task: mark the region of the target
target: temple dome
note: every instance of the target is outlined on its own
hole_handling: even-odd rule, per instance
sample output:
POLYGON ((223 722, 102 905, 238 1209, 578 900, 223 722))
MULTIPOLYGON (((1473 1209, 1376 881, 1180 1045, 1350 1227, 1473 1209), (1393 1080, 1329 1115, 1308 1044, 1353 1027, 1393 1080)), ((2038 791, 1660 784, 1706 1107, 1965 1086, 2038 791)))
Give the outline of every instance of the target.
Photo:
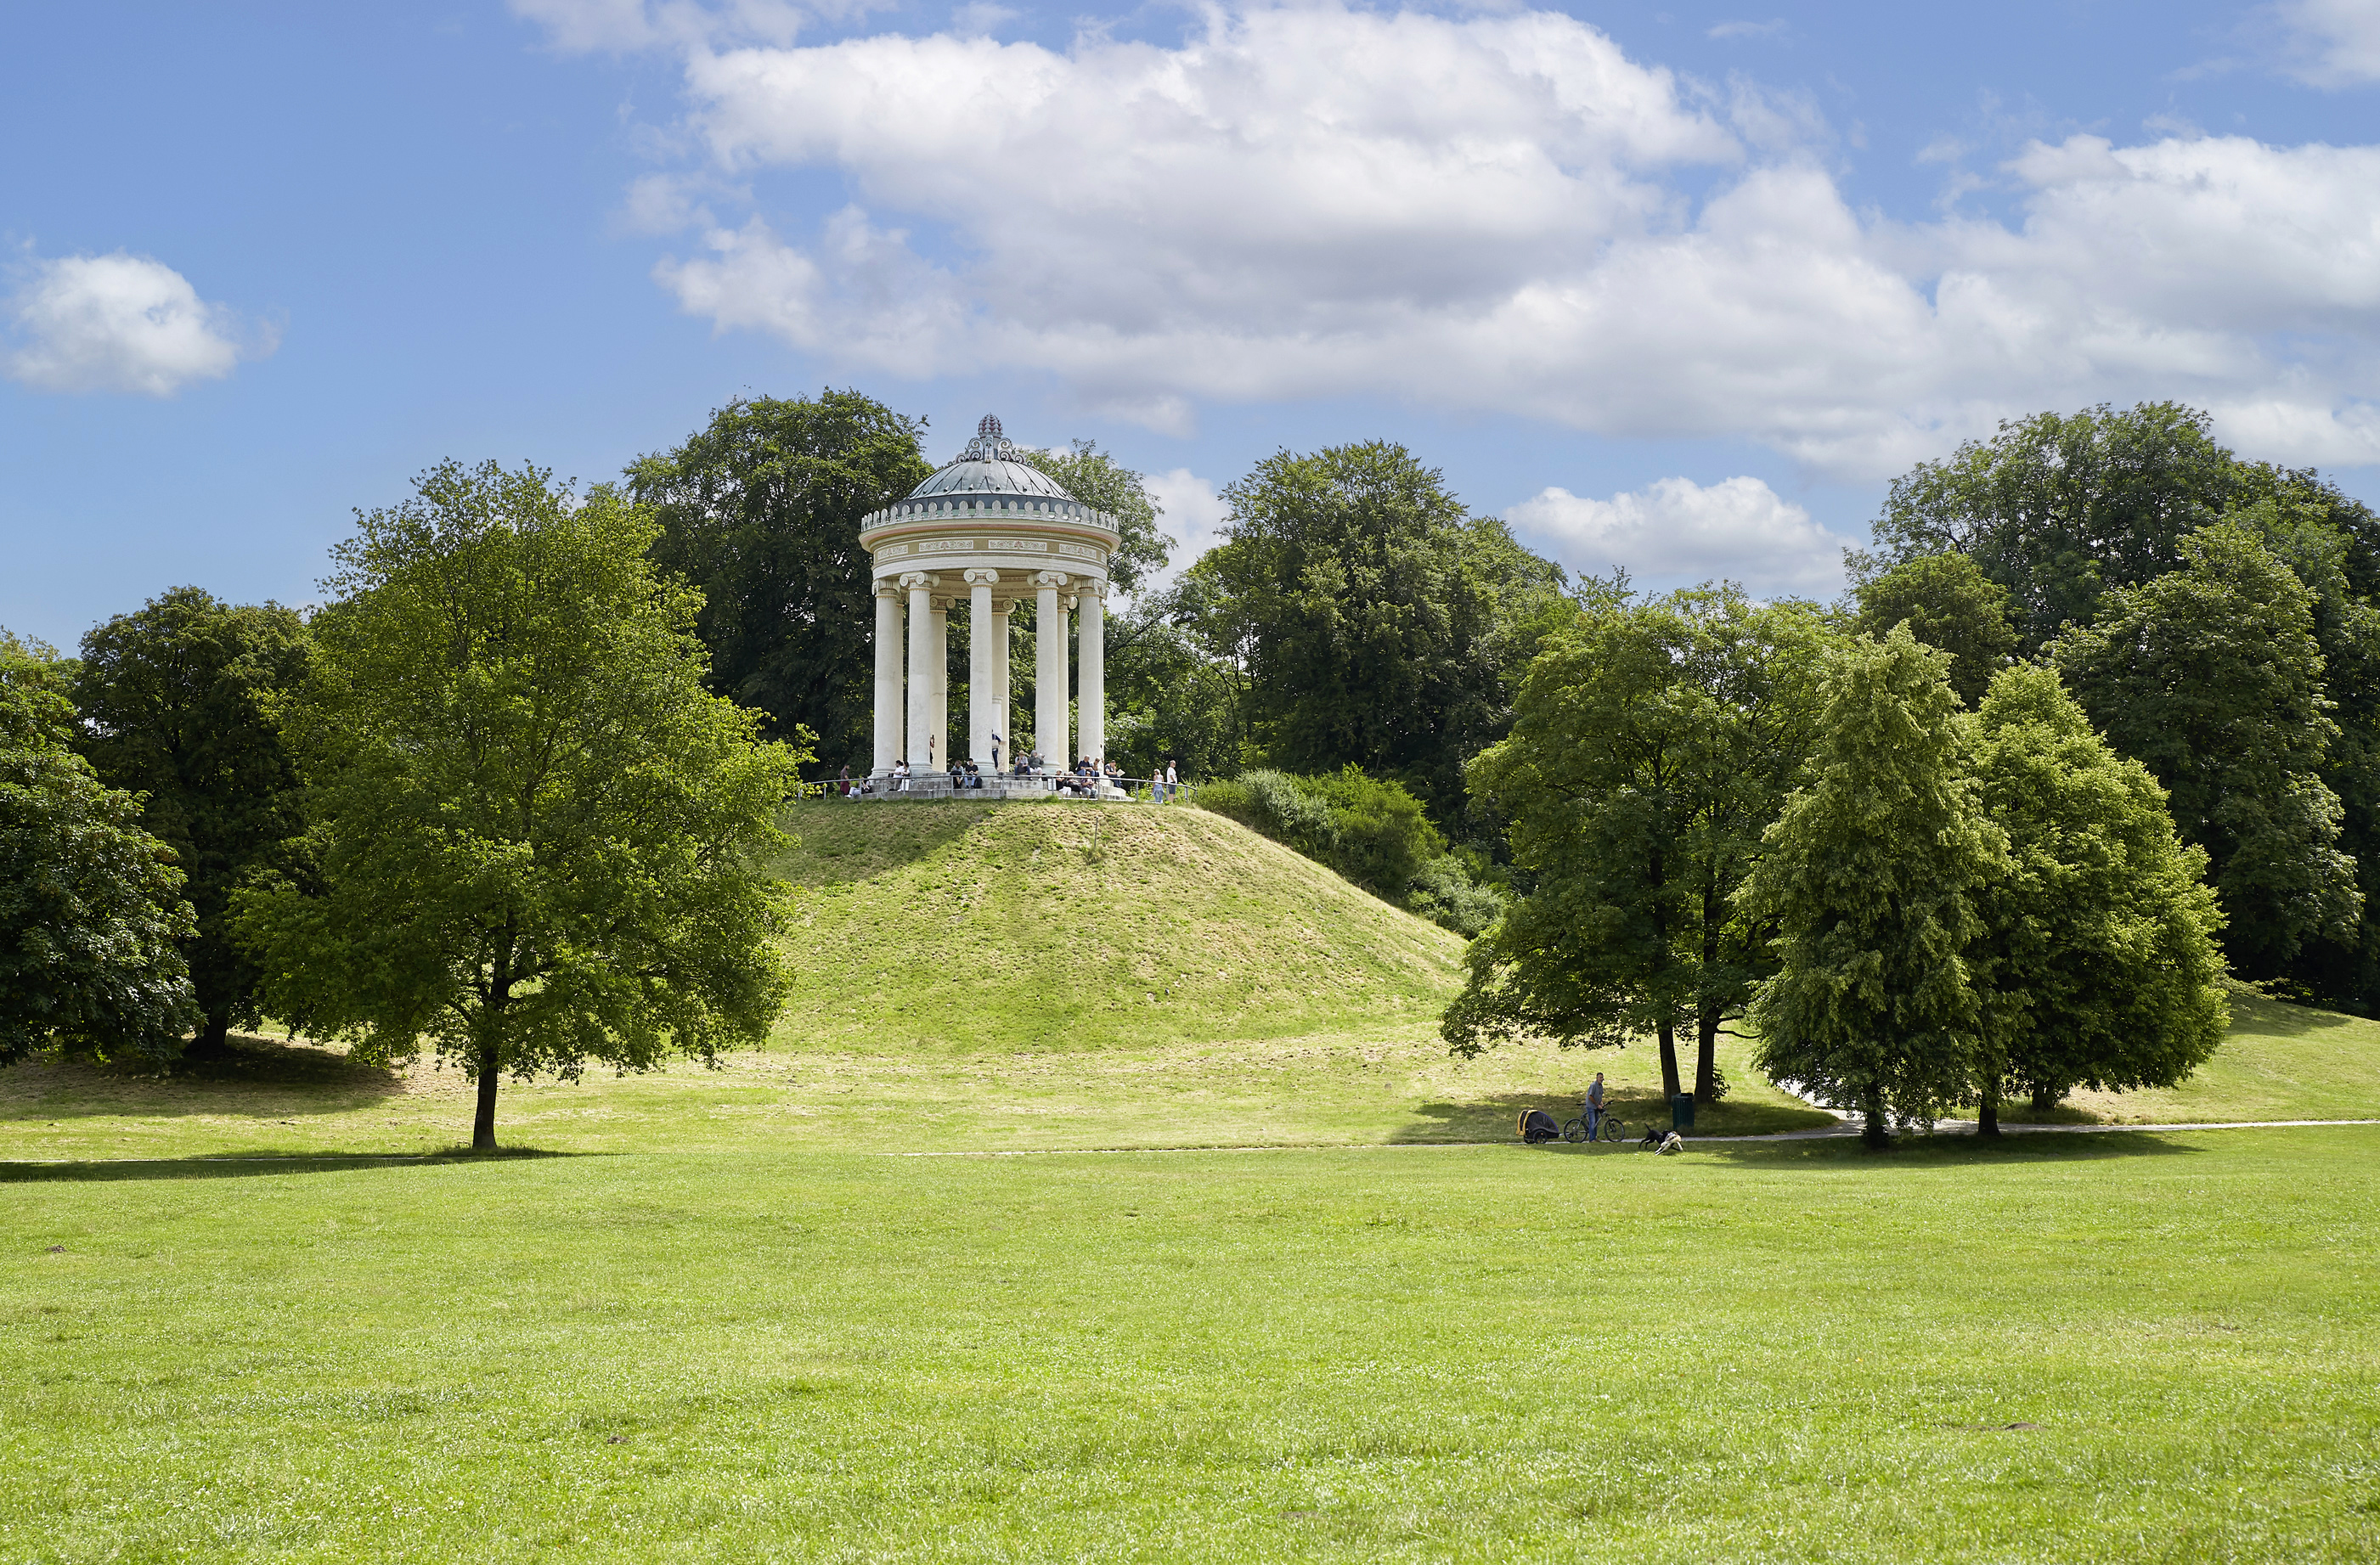
POLYGON ((941 467, 913 491, 909 498, 966 494, 1028 495, 1064 500, 1075 498, 1045 473, 1017 457, 1015 446, 1005 439, 998 418, 988 413, 979 423, 977 435, 954 460, 941 467))
MULTIPOLYGON (((879 546, 891 539, 942 530, 960 533, 996 519, 1006 532, 1047 527, 1099 550, 1093 558, 1102 566, 1122 535, 1116 518, 1084 503, 1042 471, 1021 459, 1017 447, 1004 438, 998 417, 987 414, 958 457, 933 473, 905 498, 861 519, 861 541, 882 560, 920 550, 879 546)), ((1075 559, 1083 558, 1071 544, 1059 549, 1075 559)))

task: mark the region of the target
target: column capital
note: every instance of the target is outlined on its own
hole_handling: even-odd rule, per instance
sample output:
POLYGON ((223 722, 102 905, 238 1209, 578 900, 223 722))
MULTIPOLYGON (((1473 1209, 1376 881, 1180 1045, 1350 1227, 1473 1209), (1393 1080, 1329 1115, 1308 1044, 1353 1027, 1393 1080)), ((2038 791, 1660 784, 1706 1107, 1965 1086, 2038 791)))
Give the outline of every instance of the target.
POLYGON ((873 587, 873 595, 879 598, 889 599, 897 599, 901 596, 902 588, 894 579, 890 577, 876 578, 873 587))
POLYGON ((998 570, 984 568, 971 568, 964 571, 963 579, 969 587, 995 585, 1001 580, 998 570))
POLYGON ((1095 598, 1103 602, 1109 595, 1110 586, 1109 582, 1085 577, 1076 586, 1077 596, 1095 598))
POLYGON ((902 589, 913 591, 922 588, 929 588, 939 585, 939 578, 934 575, 928 573, 911 572, 903 574, 899 578, 899 585, 902 589))
POLYGON ((1055 571, 1044 571, 1034 575, 1033 583, 1037 588, 1062 588, 1068 587, 1073 578, 1066 573, 1055 571))

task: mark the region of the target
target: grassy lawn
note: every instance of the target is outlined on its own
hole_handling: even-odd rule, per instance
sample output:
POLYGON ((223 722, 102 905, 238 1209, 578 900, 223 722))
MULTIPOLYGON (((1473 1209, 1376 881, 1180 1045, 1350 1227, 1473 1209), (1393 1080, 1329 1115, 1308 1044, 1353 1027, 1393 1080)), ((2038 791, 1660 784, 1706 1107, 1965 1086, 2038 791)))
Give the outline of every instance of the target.
MULTIPOLYGON (((1605 1071, 1624 1122, 1662 1122, 1658 1061, 1649 1049, 1508 1049, 1470 1063, 1449 1059, 1432 1029, 1406 1022, 1355 1034, 1079 1051, 802 1050, 790 1038, 776 1051, 732 1057, 716 1072, 686 1063, 649 1076, 504 1086, 498 1110, 503 1139, 553 1150, 1028 1149, 1221 1146, 1321 1146, 1511 1140, 1520 1108, 1541 1105, 1567 1118, 1594 1071, 1605 1071)), ((0 1157, 66 1159, 438 1151, 468 1142, 468 1083, 426 1065, 403 1073, 351 1067, 335 1052, 249 1040, 242 1064, 205 1079, 131 1077, 73 1064, 26 1064, 0 1073, 0 1157)), ((1755 1134, 1829 1122, 1769 1086, 1733 1052, 1725 1064, 1735 1089, 1727 1102, 1698 1116, 1697 1132, 1755 1134)))
POLYGON ((0 1557, 11 1559, 1151 1559, 1624 1558, 1633 1559, 2368 1559, 2380 1553, 2379 1129, 2030 1138, 2002 1153, 1937 1145, 1876 1159, 1842 1142, 1706 1150, 1681 1159, 1511 1146, 931 1158, 793 1148, 417 1162, 178 1163, 12 1171, 1 1231, 0 1557))
MULTIPOLYGON (((459 1159, 469 1099, 454 1073, 365 1069, 334 1050, 252 1040, 225 1067, 161 1079, 37 1062, 0 1077, 0 1560, 904 1559, 2359 1560, 2380 1557, 2380 1128, 1919 1140, 1881 1158, 1843 1141, 1701 1145, 1682 1158, 1511 1142, 1520 1107, 1568 1112, 1598 1068, 1627 1121, 1658 1117, 1649 1049, 1447 1059, 1432 1021, 1456 980, 1458 942, 1220 819, 1188 810, 832 805, 816 811, 786 873, 804 888, 800 997, 767 1050, 640 1077, 505 1086, 499 1132, 522 1156, 459 1159)), ((2380 1026, 2252 1000, 2201 1082, 2081 1109, 2180 1120, 2380 1114, 2380 1026)), ((1761 1080, 1733 1042, 1721 1059, 1735 1092, 1697 1128, 1722 1134, 1825 1122, 1761 1080)))

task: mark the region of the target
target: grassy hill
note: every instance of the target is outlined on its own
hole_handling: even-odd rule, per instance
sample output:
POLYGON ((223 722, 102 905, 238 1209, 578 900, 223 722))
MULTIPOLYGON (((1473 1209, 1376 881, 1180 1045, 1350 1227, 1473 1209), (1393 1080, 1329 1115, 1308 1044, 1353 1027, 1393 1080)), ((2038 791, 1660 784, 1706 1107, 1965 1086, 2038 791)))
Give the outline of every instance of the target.
POLYGON ((782 867, 802 892, 793 951, 799 986, 776 1036, 780 1046, 856 1049, 917 1047, 1069 1049, 1295 1037, 1435 1018, 1460 984, 1460 938, 1356 889, 1328 869, 1221 817, 1192 808, 1046 804, 825 802, 798 808, 788 824, 801 842, 782 867))

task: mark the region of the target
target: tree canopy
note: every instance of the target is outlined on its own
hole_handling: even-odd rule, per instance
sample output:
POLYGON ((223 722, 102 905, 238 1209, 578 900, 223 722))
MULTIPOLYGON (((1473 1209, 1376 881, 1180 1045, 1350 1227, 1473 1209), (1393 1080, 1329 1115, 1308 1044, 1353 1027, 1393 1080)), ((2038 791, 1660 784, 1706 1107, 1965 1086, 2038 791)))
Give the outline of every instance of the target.
POLYGON ((411 1057, 425 1043, 477 1077, 474 1147, 492 1148, 498 1082, 551 1069, 574 1077, 589 1060, 636 1071, 674 1051, 710 1059, 724 1045, 764 1037, 783 993, 782 964, 771 946, 781 896, 764 863, 784 842, 772 821, 795 775, 796 751, 756 740, 756 716, 706 691, 697 593, 648 561, 659 528, 607 487, 577 497, 538 470, 448 463, 423 474, 403 504, 361 515, 326 585, 339 599, 318 616, 315 671, 289 731, 308 781, 318 886, 281 879, 239 898, 239 929, 260 951, 269 1004, 377 1061, 411 1057))
POLYGON ((1463 819, 1464 762, 1506 731, 1512 684, 1547 633, 1569 614, 1560 569, 1518 546, 1500 520, 1472 517, 1444 488, 1440 475, 1392 443, 1375 441, 1300 455, 1280 451, 1223 491, 1230 513, 1224 540, 1191 568, 1209 649, 1242 670, 1247 733, 1267 763, 1299 773, 1331 773, 1349 764, 1409 785, 1443 827, 1463 819))
POLYGON ((872 563, 857 540, 866 515, 910 492, 931 470, 920 449, 925 426, 855 391, 828 390, 815 399, 739 398, 714 413, 709 425, 672 450, 641 457, 626 469, 628 496, 650 510, 661 527, 653 549, 656 563, 690 579, 702 592, 698 630, 710 652, 711 688, 766 713, 766 734, 793 740, 807 727, 830 763, 872 760, 872 563))
MULTIPOLYGON (((2260 931, 2263 905, 2228 902, 2227 948, 2269 976, 2302 996, 2373 1013, 2380 1010, 2380 517, 2315 473, 2244 461, 2215 442, 2207 415, 2172 403, 2152 403, 2121 411, 2101 406, 2072 415, 2045 414, 2003 425, 1993 440, 1965 443, 1949 460, 1919 465, 1893 485, 1870 552, 1853 556, 1854 573, 1865 576, 1924 556, 1958 553, 2009 590, 2021 656, 2037 657, 2070 626, 2082 629, 2108 610, 2108 595, 2184 568, 2183 540, 2227 518, 2254 532, 2313 594, 2313 620, 2335 733, 2324 736, 2321 779, 2339 803, 2338 846, 2356 860, 2363 916, 2342 928, 2299 910, 2277 928, 2260 931)), ((2175 805, 2188 836, 2187 802, 2177 788, 2175 805)), ((2095 719, 2104 710, 2077 685, 2095 719)))
POLYGON ((274 604, 232 606, 194 587, 184 586, 96 627, 85 636, 73 692, 84 723, 77 746, 104 783, 143 796, 142 825, 173 848, 197 921, 185 952, 202 1021, 198 1048, 220 1047, 231 1024, 254 1026, 262 1019, 254 997, 259 970, 228 929, 231 894, 243 877, 267 864, 291 869, 289 855, 304 826, 298 774, 282 743, 276 705, 302 682, 310 639, 297 613, 274 604))
POLYGON ((2324 662, 2314 631, 2312 593, 2247 526, 2233 522, 2200 529, 2179 541, 2182 568, 2110 593, 2101 617, 2060 638, 2051 649, 2057 666, 2086 711, 2119 750, 2143 762, 2168 792, 2180 832, 2207 852, 2228 920, 2227 947, 2235 964, 2253 977, 2277 976, 2311 936, 2352 940, 2362 907, 2354 862, 2339 849, 2342 805, 2320 775, 2337 729, 2323 685, 2324 662))
POLYGON ((1948 683, 1949 654, 1926 647, 1898 625, 1883 639, 1863 636, 1835 652, 1828 672, 1808 781, 1793 793, 1764 838, 1766 852, 1737 895, 1741 913, 1779 928, 1779 967, 1757 986, 1749 1011, 1760 1038, 1755 1062, 1765 1074, 1864 1113, 1869 1146, 1886 1144, 1894 1119, 1927 1123, 1967 1098, 1983 1060, 1981 998, 1967 949, 1983 930, 1977 896, 2008 865, 2006 835, 1987 819, 1966 764, 1961 703, 1948 683))
POLYGON ((195 928, 171 848, 140 827, 140 803, 133 795, 103 786, 68 745, 75 732, 71 670, 42 646, 0 631, 0 1065, 49 1048, 75 1049, 106 1056, 171 1059, 198 1018, 182 949, 195 928))
POLYGON ((1853 588, 1858 610, 1851 628, 1879 638, 1905 621, 1918 640, 1951 654, 1950 685, 1970 708, 1982 700, 1996 671, 2005 664, 2018 645, 2008 613, 2009 592, 1965 555, 1951 553, 1916 556, 1869 576, 1853 588))
POLYGON ((1984 929, 1970 960, 1983 976, 1985 1037, 1977 1085, 1986 1132, 1994 1128, 2002 1094, 2022 1090, 2043 1110, 2079 1086, 2119 1090, 2174 1085, 2210 1056, 2228 1025, 2215 934, 2221 922, 2212 891, 2202 883, 2205 854, 2180 842, 2158 784, 2140 762, 2116 754, 2048 669, 2027 664, 2000 672, 1978 711, 1974 770, 1983 808, 2009 838, 2010 869, 1980 889, 1976 903, 1984 929))
POLYGON ((1755 605, 1730 587, 1602 605, 1552 637, 1523 678, 1511 734, 1472 763, 1471 786, 1507 814, 1518 892, 1500 922, 1471 949, 1469 984, 1442 1024, 1451 1045, 1468 1053, 1497 1038, 1530 1032, 1592 1045, 1655 1034, 1668 1092, 1682 1087, 1674 1034, 1687 1028, 1698 1041, 1694 1093, 1707 1102, 1721 1093, 1714 1050, 1720 1024, 1741 1013, 1755 981, 1772 967, 1773 918, 1742 912, 1732 901, 1814 741, 1817 685, 1828 637, 1822 616, 1809 604, 1755 605))

